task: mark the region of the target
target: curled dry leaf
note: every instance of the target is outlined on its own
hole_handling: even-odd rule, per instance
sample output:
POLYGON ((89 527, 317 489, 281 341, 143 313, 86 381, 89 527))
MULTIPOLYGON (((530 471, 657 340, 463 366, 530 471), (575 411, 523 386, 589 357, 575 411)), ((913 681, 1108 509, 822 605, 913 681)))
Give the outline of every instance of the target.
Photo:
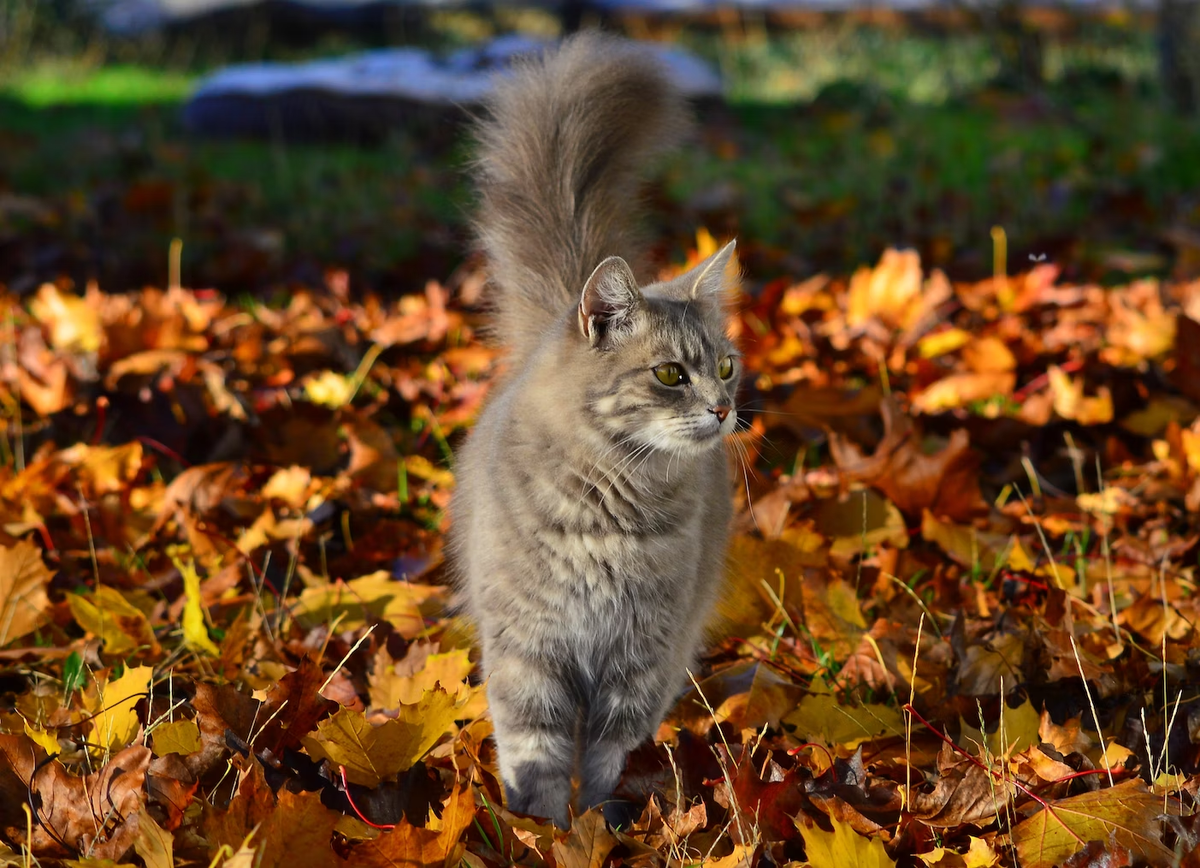
POLYGON ((7 840, 47 855, 69 855, 72 851, 88 853, 99 859, 118 859, 130 848, 138 834, 138 815, 145 802, 144 781, 151 758, 150 749, 135 745, 113 755, 98 771, 82 777, 73 774, 56 760, 48 759, 43 751, 25 736, 0 736, 0 831, 7 840), (21 806, 28 804, 31 793, 35 801, 32 841, 26 838, 27 818, 21 806))

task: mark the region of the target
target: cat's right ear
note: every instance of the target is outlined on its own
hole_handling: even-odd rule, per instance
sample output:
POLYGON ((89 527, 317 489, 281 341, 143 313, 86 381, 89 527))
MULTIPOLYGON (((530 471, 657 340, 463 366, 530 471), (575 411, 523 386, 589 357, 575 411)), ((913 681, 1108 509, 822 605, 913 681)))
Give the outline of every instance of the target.
POLYGON ((600 345, 609 335, 627 325, 634 314, 643 303, 643 298, 631 269, 624 259, 618 256, 611 256, 600 263, 588 279, 583 290, 579 307, 579 326, 582 333, 593 347, 600 345))

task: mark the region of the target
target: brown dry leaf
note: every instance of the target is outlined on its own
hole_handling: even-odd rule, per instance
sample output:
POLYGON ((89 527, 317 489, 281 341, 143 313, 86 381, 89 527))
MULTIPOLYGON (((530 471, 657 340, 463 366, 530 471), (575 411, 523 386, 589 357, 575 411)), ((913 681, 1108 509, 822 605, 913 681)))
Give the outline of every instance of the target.
POLYGON ((141 746, 130 747, 114 755, 101 769, 85 777, 72 776, 58 761, 47 761, 45 754, 26 737, 0 735, 0 834, 17 845, 29 844, 34 853, 49 856, 67 854, 60 841, 80 852, 86 852, 99 859, 117 859, 129 849, 138 834, 138 815, 145 802, 144 781, 151 758, 150 750, 141 746), (38 806, 31 842, 26 840, 27 818, 21 807, 28 801, 31 792, 38 806))
POLYGON ((295 793, 285 788, 275 795, 265 781, 261 765, 252 760, 250 765, 241 772, 236 793, 226 810, 206 809, 203 822, 204 833, 213 851, 222 846, 237 847, 253 829, 258 831, 250 842, 256 850, 255 868, 324 868, 337 863, 331 843, 334 828, 340 815, 322 805, 319 793, 295 793))
POLYGON ((427 692, 417 704, 400 706, 397 719, 388 720, 379 726, 371 726, 363 713, 343 708, 319 724, 316 735, 305 736, 300 740, 310 755, 316 760, 328 759, 334 768, 344 766, 350 782, 371 787, 409 768, 448 732, 452 732, 459 712, 453 697, 439 687, 427 692))
POLYGON ((844 479, 876 487, 908 515, 920 515, 924 509, 959 522, 969 520, 986 508, 979 489, 979 456, 970 449, 968 434, 964 428, 953 432, 944 448, 932 454, 924 454, 910 418, 902 413, 893 397, 882 403, 885 434, 873 455, 865 456, 855 445, 836 435, 830 436, 830 451, 844 479))
POLYGON ((46 590, 53 575, 43 562, 41 552, 30 540, 24 539, 10 547, 0 546, 0 648, 38 628, 48 619, 48 598, 46 590))
POLYGON ((1159 818, 1164 812, 1164 801, 1149 792, 1139 778, 1107 788, 1056 801, 1012 829, 1011 838, 1022 868, 1049 868, 1062 864, 1089 841, 1108 841, 1111 837, 1118 844, 1149 859, 1166 863, 1174 857, 1161 840, 1163 827, 1159 818))
POLYGON ((575 818, 568 834, 553 844, 552 851, 557 864, 563 868, 603 868, 609 854, 616 845, 618 840, 609 832, 603 816, 599 810, 591 810, 575 818))
POLYGON ((1022 682, 1021 665, 1025 652, 1026 639, 1022 634, 1006 633, 990 637, 984 642, 968 646, 960 659, 957 673, 958 689, 960 693, 970 696, 987 696, 999 692, 1002 681, 1010 691, 1022 682))
POLYGON ((402 819, 393 830, 354 848, 346 864, 361 868, 431 868, 454 865, 458 862, 464 849, 460 841, 464 833, 474 820, 476 809, 473 788, 466 782, 456 785, 443 806, 439 829, 419 828, 402 819))
POLYGON ((993 822, 1006 811, 1006 803, 1017 793, 1017 788, 1008 780, 999 780, 971 759, 963 756, 944 743, 938 758, 938 775, 933 793, 911 792, 909 798, 912 815, 921 822, 936 828, 951 828, 967 823, 982 825, 993 822))

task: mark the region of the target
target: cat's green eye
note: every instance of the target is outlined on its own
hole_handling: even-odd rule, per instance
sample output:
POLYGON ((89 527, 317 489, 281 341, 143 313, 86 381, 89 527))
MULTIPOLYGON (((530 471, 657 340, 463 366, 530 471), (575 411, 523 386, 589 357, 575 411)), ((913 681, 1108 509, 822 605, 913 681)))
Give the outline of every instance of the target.
POLYGON ((687 382, 687 375, 681 366, 676 363, 665 363, 655 367, 653 371, 657 379, 663 384, 667 386, 677 386, 687 382))
POLYGON ((726 380, 732 376, 733 370, 733 362, 732 357, 725 357, 719 362, 717 371, 720 378, 726 380))

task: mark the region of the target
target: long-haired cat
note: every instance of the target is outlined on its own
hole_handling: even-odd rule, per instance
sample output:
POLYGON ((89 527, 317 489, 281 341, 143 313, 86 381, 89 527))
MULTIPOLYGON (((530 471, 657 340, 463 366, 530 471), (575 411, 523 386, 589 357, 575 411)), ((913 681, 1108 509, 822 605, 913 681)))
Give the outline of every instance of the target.
POLYGON ((629 751, 652 734, 687 679, 722 573, 732 505, 724 440, 735 428, 739 357, 727 336, 723 298, 731 287, 733 244, 678 278, 641 286, 624 257, 640 254, 633 233, 639 171, 655 154, 675 144, 688 119, 682 99, 654 58, 626 41, 585 33, 501 79, 477 131, 478 233, 490 261, 496 334, 510 348, 509 371, 497 386, 458 458, 458 487, 453 501, 451 546, 469 611, 478 626, 500 768, 510 808, 569 825, 573 775, 580 779, 579 809, 602 804, 614 791, 629 751))

